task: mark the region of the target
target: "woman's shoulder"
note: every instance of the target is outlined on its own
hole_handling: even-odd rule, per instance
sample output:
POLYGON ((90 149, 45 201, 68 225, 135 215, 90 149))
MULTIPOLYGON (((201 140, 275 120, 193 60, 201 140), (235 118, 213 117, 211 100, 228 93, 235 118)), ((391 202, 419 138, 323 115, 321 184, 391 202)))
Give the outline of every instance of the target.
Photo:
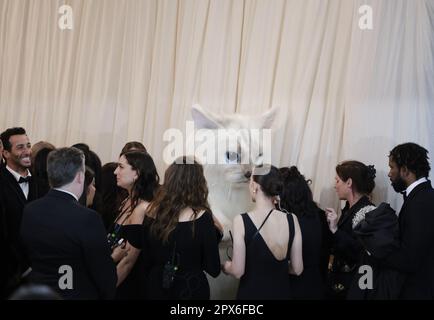
POLYGON ((143 201, 145 200, 140 200, 136 207, 134 208, 132 213, 129 219, 129 224, 142 224, 146 215, 146 212, 149 205, 149 202, 143 201))
POLYGON ((155 218, 150 215, 146 213, 145 214, 143 221, 143 225, 146 226, 148 226, 154 222, 155 220, 155 218))
POLYGON ((212 220, 212 212, 206 209, 197 210, 197 214, 194 214, 194 210, 190 208, 192 212, 188 212, 184 214, 181 214, 180 219, 177 223, 186 223, 199 222, 206 221, 210 219, 212 220))
POLYGON ((274 212, 272 213, 276 213, 276 216, 281 219, 286 219, 291 220, 291 217, 293 221, 297 221, 298 219, 297 215, 295 213, 291 212, 279 211, 281 210, 276 209, 272 211, 274 212))
POLYGON ((197 215, 194 220, 197 221, 211 221, 213 220, 213 216, 211 211, 207 209, 203 209, 203 210, 198 211, 197 215))
POLYGON ((352 220, 352 224, 353 230, 356 225, 357 225, 363 220, 364 220, 367 213, 376 209, 376 208, 377 207, 372 204, 368 204, 360 208, 357 212, 356 211, 352 220))
POLYGON ((137 205, 135 209, 133 209, 144 213, 147 210, 150 203, 149 202, 144 200, 140 200, 137 205))

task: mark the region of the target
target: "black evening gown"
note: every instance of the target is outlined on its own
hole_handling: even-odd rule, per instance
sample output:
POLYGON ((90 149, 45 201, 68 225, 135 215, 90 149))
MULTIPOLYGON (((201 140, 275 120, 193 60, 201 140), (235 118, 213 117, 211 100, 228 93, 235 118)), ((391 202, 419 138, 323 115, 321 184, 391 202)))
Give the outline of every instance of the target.
POLYGON ((318 208, 316 212, 311 213, 298 216, 302 236, 303 258, 303 273, 299 276, 290 275, 290 286, 292 299, 301 300, 320 300, 325 298, 325 287, 330 249, 331 233, 327 224, 325 212, 318 208))
POLYGON ((143 251, 143 238, 144 230, 142 225, 134 224, 124 225, 120 226, 121 237, 128 241, 131 246, 141 250, 141 251, 131 271, 122 283, 117 287, 116 294, 116 299, 121 300, 125 300, 142 299, 146 298, 144 287, 145 279, 143 251))
POLYGON ((237 300, 281 300, 290 299, 290 285, 288 273, 289 267, 288 262, 290 255, 291 248, 294 237, 294 223, 292 214, 287 214, 289 233, 289 238, 286 258, 282 260, 277 260, 259 233, 254 239, 252 239, 257 229, 247 213, 242 214, 245 231, 246 254, 245 271, 240 280, 237 296, 237 300))

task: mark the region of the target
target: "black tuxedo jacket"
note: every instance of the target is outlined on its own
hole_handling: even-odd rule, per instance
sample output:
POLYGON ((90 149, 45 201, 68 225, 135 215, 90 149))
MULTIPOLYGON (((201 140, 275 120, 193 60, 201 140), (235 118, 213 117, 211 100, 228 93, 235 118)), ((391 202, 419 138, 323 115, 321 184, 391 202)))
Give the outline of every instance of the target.
POLYGON ((400 296, 401 299, 434 299, 434 190, 431 186, 431 182, 427 181, 417 186, 410 192, 401 209, 399 216, 400 242, 400 247, 389 255, 386 260, 387 265, 401 272, 405 273, 406 277, 400 296))
POLYGON ((6 166, 0 166, 0 192, 2 195, 3 206, 6 214, 6 226, 8 238, 14 241, 18 238, 23 209, 27 203, 37 199, 37 185, 32 179, 29 183, 29 192, 27 200, 21 188, 15 178, 6 168, 6 166))
POLYGON ((2 224, 2 232, 4 255, 5 260, 7 261, 4 272, 6 274, 7 284, 2 284, 2 292, 7 292, 3 294, 10 294, 14 287, 18 285, 19 277, 28 267, 28 262, 20 242, 19 235, 19 230, 22 217, 22 213, 25 205, 37 197, 37 187, 33 180, 29 182, 29 191, 28 198, 26 198, 14 176, 7 170, 5 165, 0 165, 0 192, 1 210, 3 211, 2 224))
MULTIPOLYGON (((3 252, 7 259, 8 259, 10 255, 10 248, 8 244, 6 225, 6 213, 4 207, 4 201, 3 196, 0 192, 0 239, 1 243, 7 246, 3 245, 3 252)), ((2 263, 0 266, 0 299, 6 299, 9 293, 8 282, 11 275, 9 268, 10 263, 6 259, 6 264, 2 263)))
POLYGON ((101 217, 94 211, 80 205, 72 195, 56 190, 50 190, 46 196, 31 203, 25 207, 21 227, 22 241, 27 251, 32 269, 30 280, 48 285, 57 291, 66 299, 112 299, 115 294, 117 277, 116 270, 107 241, 106 232, 101 217), (67 273, 61 272, 61 266, 71 266, 73 278, 73 288, 62 289, 59 285, 60 280, 63 284, 62 277, 67 273))

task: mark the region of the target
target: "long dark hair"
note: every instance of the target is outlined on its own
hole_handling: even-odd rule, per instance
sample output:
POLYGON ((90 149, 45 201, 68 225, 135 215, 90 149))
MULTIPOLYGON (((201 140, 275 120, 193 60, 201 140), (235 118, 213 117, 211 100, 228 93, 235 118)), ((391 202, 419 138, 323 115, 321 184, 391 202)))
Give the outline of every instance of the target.
POLYGON ((104 165, 101 170, 101 187, 99 191, 100 197, 96 199, 96 209, 102 216, 103 221, 106 228, 108 230, 115 220, 119 213, 119 208, 122 202, 128 195, 125 189, 118 187, 117 184, 116 176, 114 173, 117 167, 117 162, 111 162, 104 165))
POLYGON ((47 165, 47 161, 48 155, 53 149, 48 148, 44 148, 39 150, 34 159, 34 162, 32 162, 32 173, 36 182, 38 186, 38 197, 42 197, 48 192, 50 188, 48 180, 47 165))
POLYGON ((95 173, 93 171, 90 167, 86 166, 85 169, 85 179, 84 183, 83 192, 79 200, 79 203, 86 207, 87 205, 87 196, 88 190, 91 184, 95 177, 95 173))
POLYGON ((310 180, 306 180, 304 176, 301 174, 296 166, 292 166, 290 167, 285 167, 278 169, 281 173, 283 184, 283 189, 280 195, 281 201, 281 207, 289 212, 293 213, 299 217, 304 215, 309 216, 316 214, 319 209, 315 202, 313 200, 312 192, 309 186, 310 180))
MULTIPOLYGON (((158 192, 153 203, 152 202, 149 211, 150 215, 155 219, 150 228, 152 235, 164 243, 168 241, 170 233, 175 229, 179 219, 180 212, 184 209, 189 207, 193 209, 194 220, 197 218, 198 213, 202 210, 210 211, 208 200, 208 189, 206 180, 204 176, 202 165, 195 161, 192 161, 186 157, 182 157, 181 162, 179 159, 169 166, 165 173, 164 183, 158 192)), ((194 235, 194 221, 193 222, 193 237, 194 235)))
POLYGON ((159 176, 153 160, 151 156, 147 153, 142 152, 138 151, 131 151, 120 155, 126 158, 128 164, 137 172, 138 177, 135 181, 132 188, 131 195, 131 211, 133 211, 137 206, 140 200, 144 200, 150 202, 154 199, 155 194, 159 186, 159 176))

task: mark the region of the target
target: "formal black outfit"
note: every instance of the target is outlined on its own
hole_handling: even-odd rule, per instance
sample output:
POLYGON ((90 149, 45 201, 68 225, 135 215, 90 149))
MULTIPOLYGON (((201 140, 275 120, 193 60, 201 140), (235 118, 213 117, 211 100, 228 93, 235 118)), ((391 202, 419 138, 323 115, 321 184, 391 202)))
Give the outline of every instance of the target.
POLYGON ((121 300, 125 300, 142 299, 146 298, 145 286, 145 277, 147 273, 145 270, 143 245, 144 239, 144 230, 143 225, 133 224, 125 225, 115 224, 112 232, 116 229, 119 234, 119 238, 125 239, 133 247, 139 250, 141 250, 133 267, 130 272, 121 284, 116 288, 116 299, 121 300))
POLYGON ((400 294, 398 299, 434 299, 434 195, 434 191, 429 180, 416 186, 406 198, 399 214, 400 244, 400 248, 390 254, 385 260, 386 265, 399 271, 405 273, 405 280, 400 294))
POLYGON ((153 222, 151 218, 145 218, 145 239, 146 269, 148 274, 146 286, 147 286, 147 298, 152 299, 195 299, 206 300, 210 298, 210 290, 208 281, 204 272, 214 277, 219 275, 221 267, 218 246, 218 241, 211 213, 206 211, 202 216, 193 221, 183 222, 178 222, 175 228, 170 234, 168 243, 163 243, 149 232, 149 226, 153 222), (169 264, 177 268, 174 273, 173 282, 168 281, 168 268, 169 264))
POLYGON ((337 231, 332 236, 332 249, 333 260, 332 267, 328 275, 327 286, 327 297, 330 299, 346 299, 349 287, 350 287, 357 272, 358 272, 357 268, 360 264, 360 260, 364 250, 362 244, 355 233, 353 232, 352 221, 356 213, 363 208, 367 206, 373 206, 368 197, 364 196, 350 208, 348 202, 346 204, 342 211, 341 217, 339 218, 337 231))
POLYGON ((303 268, 303 273, 299 276, 290 275, 290 287, 292 299, 309 300, 317 300, 324 299, 325 295, 325 285, 329 259, 330 249, 331 233, 328 227, 325 212, 318 208, 316 212, 308 214, 299 215, 298 220, 302 236, 303 268))
POLYGON ((4 226, 2 227, 5 234, 6 242, 4 242, 5 252, 4 258, 7 262, 7 278, 9 282, 7 292, 10 293, 18 284, 21 275, 28 267, 28 262, 20 242, 19 232, 24 206, 28 203, 37 198, 37 187, 31 177, 29 183, 29 191, 27 199, 16 179, 3 164, 0 168, 0 190, 2 205, 4 213, 4 226))
POLYGON ((238 300, 285 300, 290 299, 290 285, 288 272, 289 268, 288 262, 294 237, 294 223, 292 214, 287 214, 289 233, 288 247, 286 257, 281 260, 277 260, 267 245, 253 222, 250 218, 247 213, 242 214, 245 231, 246 254, 245 267, 245 271, 240 280, 237 296, 238 300))
MULTIPOLYGON (((6 212, 4 206, 4 202, 2 194, 0 192, 0 240, 3 245, 3 249, 6 257, 8 257, 11 255, 10 248, 7 235, 6 220, 6 212)), ((9 263, 0 265, 0 299, 6 299, 9 293, 10 287, 8 283, 9 279, 9 275, 12 273, 9 269, 9 263)), ((1 158, 0 161, 1 164, 1 158)))
POLYGON ((347 297, 351 300, 392 300, 398 298, 404 278, 398 271, 389 268, 382 264, 382 260, 399 246, 399 230, 398 217, 388 203, 381 203, 378 207, 370 211, 363 213, 357 223, 353 224, 353 229, 363 245, 364 249, 359 266, 369 266, 372 271, 372 288, 361 287, 359 282, 367 282, 360 278, 366 276, 362 273, 355 276, 347 297))
POLYGON ((24 210, 21 228, 22 239, 30 260, 32 271, 29 276, 29 280, 50 286, 55 290, 65 299, 109 299, 114 298, 117 278, 115 265, 110 255, 110 249, 107 241, 105 229, 99 215, 95 212, 80 205, 72 195, 58 190, 50 190, 46 196, 27 205, 24 210), (59 269, 62 265, 71 266, 73 273, 73 289, 59 289, 60 276, 59 269))

